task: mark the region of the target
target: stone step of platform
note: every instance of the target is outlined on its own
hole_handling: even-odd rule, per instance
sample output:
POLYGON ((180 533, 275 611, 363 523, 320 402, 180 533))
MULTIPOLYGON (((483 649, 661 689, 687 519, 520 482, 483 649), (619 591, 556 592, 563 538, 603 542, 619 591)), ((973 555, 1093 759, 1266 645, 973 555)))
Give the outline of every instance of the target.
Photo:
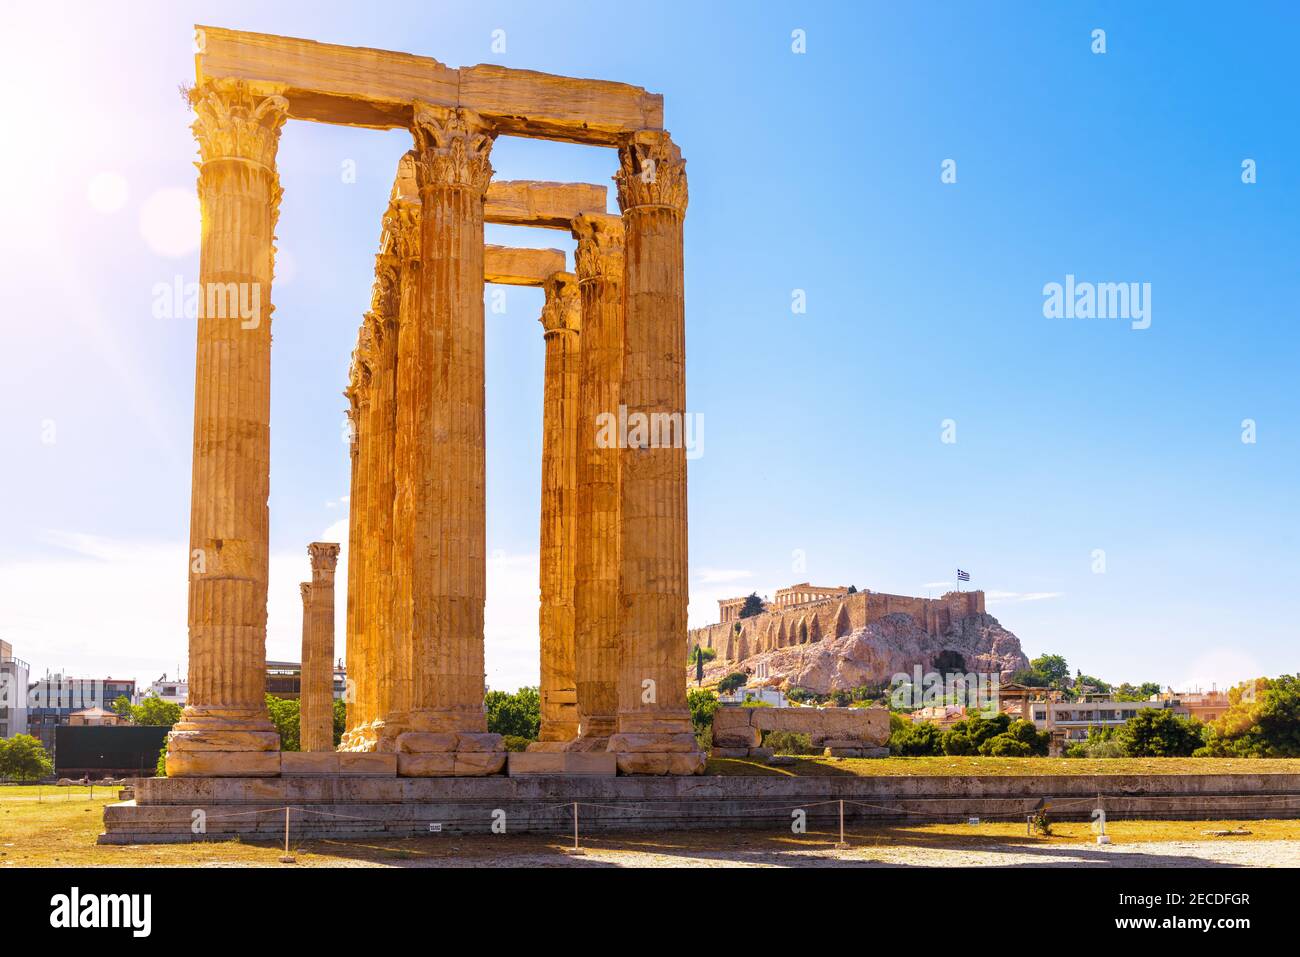
POLYGON ((617 777, 617 758, 613 752, 575 752, 529 751, 525 752, 509 752, 507 762, 507 772, 509 776, 546 775, 596 777, 617 777))
POLYGON ((563 833, 572 828, 572 803, 578 801, 582 831, 659 831, 689 827, 789 828, 793 811, 804 810, 810 823, 834 827, 843 799, 846 822, 963 821, 972 817, 1019 821, 1047 803, 1052 820, 1090 820, 1099 794, 1108 818, 1183 819, 1300 818, 1300 774, 917 777, 794 776, 622 777, 525 774, 517 777, 413 779, 340 775, 233 779, 140 779, 135 786, 137 801, 106 806, 100 843, 156 843, 239 838, 283 840, 286 807, 290 808, 290 839, 416 836, 434 833, 489 833, 503 813, 507 833, 563 833))

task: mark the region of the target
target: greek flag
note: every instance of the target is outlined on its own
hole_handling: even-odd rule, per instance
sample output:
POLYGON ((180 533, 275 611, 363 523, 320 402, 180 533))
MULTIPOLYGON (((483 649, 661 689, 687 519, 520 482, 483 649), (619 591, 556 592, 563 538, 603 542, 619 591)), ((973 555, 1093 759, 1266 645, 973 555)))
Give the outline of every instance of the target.
POLYGON ((970 582, 970 573, 961 569, 957 569, 957 577, 958 581, 970 582))

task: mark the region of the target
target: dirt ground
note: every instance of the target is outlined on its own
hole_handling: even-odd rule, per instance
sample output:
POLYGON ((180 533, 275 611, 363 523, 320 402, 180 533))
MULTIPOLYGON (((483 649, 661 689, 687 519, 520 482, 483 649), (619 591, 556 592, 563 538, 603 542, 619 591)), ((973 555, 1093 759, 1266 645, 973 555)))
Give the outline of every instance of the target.
POLYGON ((838 833, 817 825, 804 835, 782 830, 685 830, 653 834, 595 835, 581 838, 582 855, 571 855, 572 835, 434 835, 410 839, 290 841, 294 864, 281 864, 282 845, 234 841, 177 845, 98 846, 94 840, 102 830, 102 807, 117 799, 115 790, 75 788, 9 788, 0 789, 0 868, 42 866, 507 867, 801 867, 872 866, 1300 867, 1300 821, 1111 821, 1107 829, 1113 843, 1099 847, 1088 823, 1056 823, 1050 836, 1026 836, 1024 821, 921 825, 846 825, 846 849, 837 849, 838 833), (1211 831, 1249 831, 1213 837, 1211 831))

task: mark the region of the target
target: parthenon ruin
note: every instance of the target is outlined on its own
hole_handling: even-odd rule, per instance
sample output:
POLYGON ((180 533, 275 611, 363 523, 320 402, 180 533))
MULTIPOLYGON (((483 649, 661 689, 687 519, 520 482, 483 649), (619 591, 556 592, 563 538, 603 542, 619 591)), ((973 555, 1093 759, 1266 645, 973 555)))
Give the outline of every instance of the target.
MULTIPOLYGON (((624 774, 695 774, 705 766, 691 724, 679 654, 687 633, 686 459, 684 447, 601 448, 595 418, 625 405, 630 412, 684 414, 683 220, 687 204, 686 163, 662 123, 662 98, 638 87, 483 65, 456 69, 424 57, 199 26, 193 105, 203 223, 200 283, 249 283, 260 289, 258 316, 201 319, 198 334, 189 599, 190 700, 168 743, 168 776, 277 776, 295 767, 411 777, 492 775, 504 770, 502 737, 488 732, 484 710, 485 483, 484 283, 541 286, 545 359, 540 546, 541 752, 602 752, 624 774), (326 761, 284 760, 263 701, 268 555, 270 296, 281 185, 275 161, 281 128, 290 118, 412 133, 412 149, 401 159, 382 224, 370 307, 360 327, 346 394, 352 433, 346 620, 351 697, 344 743, 326 761), (604 186, 492 180, 492 144, 506 134, 615 148, 618 215, 607 214, 604 186), (484 222, 568 230, 578 242, 573 270, 561 251, 484 246, 484 222)), ((333 555, 317 542, 304 602, 318 622, 317 591, 332 594, 333 555)), ((319 751, 324 727, 316 715, 311 740, 319 751)))

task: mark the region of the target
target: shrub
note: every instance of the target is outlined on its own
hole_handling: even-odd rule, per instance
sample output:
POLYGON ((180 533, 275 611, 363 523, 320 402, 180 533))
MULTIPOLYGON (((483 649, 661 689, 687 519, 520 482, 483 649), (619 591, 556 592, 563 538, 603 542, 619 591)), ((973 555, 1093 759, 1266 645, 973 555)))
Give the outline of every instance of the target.
POLYGON ((943 734, 937 726, 929 722, 913 723, 899 716, 891 715, 891 736, 889 740, 890 753, 902 756, 931 756, 943 754, 942 741, 943 734), (894 725, 895 718, 906 723, 894 725))
POLYGON ((813 746, 809 735, 797 732, 769 731, 764 735, 763 746, 771 749, 776 753, 792 755, 814 755, 822 752, 813 746))
POLYGON ((1156 757, 1189 756, 1204 744, 1204 727, 1200 722, 1178 716, 1172 710, 1161 708, 1141 709, 1116 732, 1115 738, 1124 748, 1127 754, 1134 757, 1156 757))
POLYGON ((742 672, 731 672, 718 682, 717 688, 720 693, 728 694, 733 692, 744 686, 748 679, 746 674, 742 672))
POLYGON ((984 741, 979 748, 979 754, 986 756, 1001 757, 1028 757, 1033 753, 1030 745, 1008 734, 1002 734, 984 741))
POLYGON ((51 776, 54 772, 53 763, 37 737, 24 734, 17 734, 8 739, 0 739, 0 778, 7 778, 18 781, 36 781, 51 776))
POLYGON ((506 734, 502 736, 504 745, 506 750, 512 752, 522 752, 527 750, 528 745, 532 743, 532 739, 523 736, 511 734, 506 734))
POLYGON ((540 695, 537 687, 523 687, 514 693, 492 690, 486 693, 484 702, 489 732, 505 735, 510 735, 536 740, 540 732, 540 695))
POLYGON ((717 653, 715 649, 707 647, 693 649, 688 655, 687 664, 691 666, 695 666, 697 659, 697 652, 706 664, 707 663, 716 659, 717 653))

